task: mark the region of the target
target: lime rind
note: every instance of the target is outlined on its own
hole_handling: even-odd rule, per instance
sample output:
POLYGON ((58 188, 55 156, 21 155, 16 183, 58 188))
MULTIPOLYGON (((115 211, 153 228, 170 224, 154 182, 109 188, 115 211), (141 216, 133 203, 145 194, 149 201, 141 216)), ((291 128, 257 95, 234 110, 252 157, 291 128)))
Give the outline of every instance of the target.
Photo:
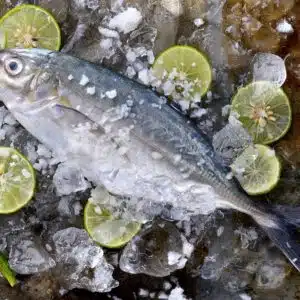
POLYGON ((2 254, 0 254, 0 272, 4 278, 8 281, 11 287, 14 287, 17 281, 15 275, 15 274, 10 267, 8 261, 4 255, 2 254))
POLYGON ((231 166, 233 173, 245 191, 250 195, 259 195, 267 193, 271 191, 277 184, 279 180, 281 171, 281 165, 279 160, 275 154, 275 151, 269 147, 264 145, 260 145, 256 144, 245 149, 243 153, 237 158, 231 166))
POLYGON ((247 130, 253 139, 254 143, 263 144, 270 144, 282 138, 288 131, 291 125, 292 113, 290 103, 288 98, 284 91, 273 83, 265 81, 257 81, 251 83, 246 86, 239 89, 232 100, 231 110, 247 130))
POLYGON ((100 207, 95 205, 90 201, 88 201, 85 207, 84 212, 84 226, 86 230, 89 234, 91 238, 95 241, 101 246, 108 248, 121 248, 131 240, 139 231, 141 227, 141 224, 120 219, 115 219, 106 209, 102 209, 96 213, 97 208, 100 209, 100 207))
POLYGON ((165 80, 166 74, 171 74, 175 69, 178 73, 185 74, 187 79, 191 86, 190 90, 192 90, 191 95, 182 95, 187 100, 193 100, 193 96, 197 94, 201 97, 206 94, 209 89, 211 85, 212 79, 212 70, 208 60, 206 56, 202 53, 196 49, 190 46, 178 46, 178 45, 169 48, 160 54, 156 59, 152 67, 152 70, 155 77, 163 82, 165 80))
POLYGON ((39 40, 38 47, 53 50, 59 50, 61 45, 61 33, 60 28, 52 14, 48 11, 38 6, 30 4, 24 4, 15 7, 7 12, 0 20, 0 29, 4 30, 6 37, 6 48, 13 48, 18 47, 17 43, 18 43, 17 37, 15 35, 18 29, 17 25, 18 26, 22 25, 22 30, 34 25, 39 28, 37 30, 39 34, 38 38, 39 40))
POLYGON ((0 209, 0 214, 8 214, 13 213, 17 211, 27 204, 33 197, 36 183, 35 172, 32 166, 28 160, 20 153, 16 150, 12 148, 4 147, 0 147, 0 192, 1 196, 0 209))

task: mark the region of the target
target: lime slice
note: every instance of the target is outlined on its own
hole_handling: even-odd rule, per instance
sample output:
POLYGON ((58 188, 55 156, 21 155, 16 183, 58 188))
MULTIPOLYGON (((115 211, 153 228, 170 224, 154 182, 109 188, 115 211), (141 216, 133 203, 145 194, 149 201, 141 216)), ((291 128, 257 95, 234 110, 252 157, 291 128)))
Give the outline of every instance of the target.
POLYGON ((175 100, 185 100, 198 102, 204 94, 206 94, 210 86, 212 79, 212 71, 209 63, 206 57, 200 52, 194 48, 187 46, 175 46, 166 50, 160 54, 154 63, 153 68, 153 75, 162 83, 161 86, 162 91, 166 96, 170 96, 175 100))
POLYGON ((35 187, 35 173, 29 161, 15 149, 4 147, 0 147, 0 193, 1 197, 0 204, 0 213, 3 214, 12 213, 18 210, 28 203, 33 196, 35 187))
POLYGON ((277 184, 279 180, 281 168, 280 163, 278 159, 275 154, 275 151, 268 146, 256 144, 245 149, 243 153, 237 158, 231 166, 233 173, 245 191, 250 195, 258 195, 266 193, 272 190, 277 184))
POLYGON ((5 33, 7 38, 6 43, 6 48, 44 48, 52 50, 59 50, 61 42, 61 36, 60 29, 56 21, 50 13, 38 6, 25 4, 16 7, 6 13, 0 20, 0 27, 5 33))
POLYGON ((274 85, 273 83, 265 81, 260 81, 256 82, 253 82, 246 86, 238 90, 232 101, 232 111, 247 130, 252 137, 255 143, 264 144, 269 144, 283 137, 287 132, 291 123, 292 114, 289 99, 282 89, 274 85))
POLYGON ((0 49, 6 48, 5 47, 6 41, 6 37, 4 31, 2 30, 0 30, 0 49))
POLYGON ((136 222, 130 222, 126 220, 119 219, 115 219, 107 210, 101 208, 97 205, 93 204, 89 199, 85 207, 84 214, 84 225, 86 230, 94 241, 98 243, 102 246, 109 248, 119 248, 123 246, 127 243, 137 234, 140 229, 141 225, 136 222))
POLYGON ((16 283, 16 281, 17 281, 14 273, 11 269, 6 258, 3 254, 0 254, 0 272, 4 278, 8 281, 12 288, 16 283))

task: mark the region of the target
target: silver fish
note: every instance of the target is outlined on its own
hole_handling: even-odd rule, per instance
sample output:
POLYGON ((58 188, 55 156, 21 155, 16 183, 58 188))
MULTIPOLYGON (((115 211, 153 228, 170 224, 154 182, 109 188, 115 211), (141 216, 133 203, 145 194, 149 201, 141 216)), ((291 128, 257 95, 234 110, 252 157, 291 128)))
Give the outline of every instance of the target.
MULTIPOLYGON (((242 192, 234 181, 226 179, 226 171, 219 164, 213 149, 203 134, 196 129, 181 115, 166 103, 164 99, 146 87, 104 68, 62 53, 36 49, 32 50, 17 49, 0 51, 0 98, 15 117, 30 133, 55 152, 61 161, 68 163, 72 160, 76 160, 78 168, 89 179, 104 186, 110 193, 124 197, 125 205, 139 213, 158 204, 163 204, 171 209, 182 210, 186 215, 201 214, 208 214, 217 208, 238 210, 251 216, 266 232, 296 268, 300 271, 300 248, 294 238, 299 219, 286 208, 282 213, 274 208, 255 203, 242 192)), ((122 205, 117 203, 107 203, 109 209, 122 205)))

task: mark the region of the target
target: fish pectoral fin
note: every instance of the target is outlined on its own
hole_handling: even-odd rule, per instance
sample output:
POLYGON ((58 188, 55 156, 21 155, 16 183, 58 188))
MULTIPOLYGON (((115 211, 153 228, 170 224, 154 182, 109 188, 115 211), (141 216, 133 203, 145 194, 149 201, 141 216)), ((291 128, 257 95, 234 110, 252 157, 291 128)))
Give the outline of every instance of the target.
POLYGON ((103 134, 105 133, 105 129, 103 127, 96 123, 87 116, 86 115, 71 107, 63 105, 64 104, 54 104, 53 109, 57 110, 57 112, 58 116, 62 116, 68 119, 68 120, 72 125, 73 126, 90 126, 90 131, 98 131, 100 130, 103 134))

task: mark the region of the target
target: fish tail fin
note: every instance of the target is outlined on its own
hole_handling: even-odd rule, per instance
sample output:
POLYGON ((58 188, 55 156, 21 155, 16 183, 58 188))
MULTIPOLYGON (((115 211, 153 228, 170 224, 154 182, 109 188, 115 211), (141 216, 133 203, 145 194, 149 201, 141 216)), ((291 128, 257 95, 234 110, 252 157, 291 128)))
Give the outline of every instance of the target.
MULTIPOLYGON (((266 226, 260 223, 265 231, 269 237, 283 253, 289 260, 296 269, 300 272, 300 214, 298 215, 294 212, 296 211, 286 207, 284 210, 276 208, 275 211, 275 217, 272 218, 274 226, 266 226)), ((297 210, 300 213, 300 206, 297 210)))

